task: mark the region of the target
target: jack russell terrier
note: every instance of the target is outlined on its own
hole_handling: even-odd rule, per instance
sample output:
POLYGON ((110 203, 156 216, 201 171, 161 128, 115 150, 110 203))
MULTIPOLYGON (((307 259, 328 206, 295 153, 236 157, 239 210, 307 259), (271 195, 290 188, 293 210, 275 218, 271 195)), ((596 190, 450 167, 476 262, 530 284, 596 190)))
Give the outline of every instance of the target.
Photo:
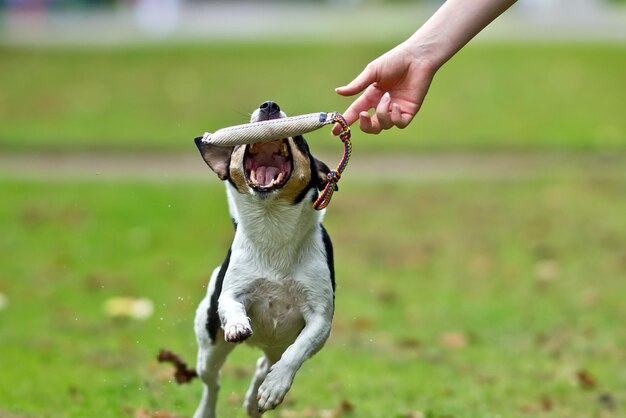
MULTIPOLYGON (((271 142, 229 147, 219 147, 202 141, 202 137, 196 138, 195 142, 204 160, 225 184, 230 211, 235 231, 233 242, 222 265, 214 270, 209 283, 207 295, 198 307, 195 320, 195 331, 199 347, 196 370, 204 384, 202 399, 195 413, 194 418, 214 418, 219 385, 219 372, 228 355, 237 343, 244 341, 263 350, 263 356, 256 362, 256 371, 246 395, 244 405, 249 416, 256 417, 280 404, 291 386, 296 373, 305 361, 322 348, 330 333, 334 307, 335 283, 332 242, 321 223, 324 213, 313 208, 312 204, 327 181, 328 167, 312 156, 304 137, 296 136, 271 142)), ((287 117, 275 102, 267 101, 252 113, 251 122, 287 117)))

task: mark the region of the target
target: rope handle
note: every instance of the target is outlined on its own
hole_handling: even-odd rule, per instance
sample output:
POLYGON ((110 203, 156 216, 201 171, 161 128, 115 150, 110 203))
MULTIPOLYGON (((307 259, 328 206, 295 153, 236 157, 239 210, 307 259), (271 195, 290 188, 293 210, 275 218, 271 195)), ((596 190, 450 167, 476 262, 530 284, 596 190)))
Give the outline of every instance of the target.
POLYGON ((313 203, 313 208, 317 210, 321 210, 327 207, 334 193, 337 189, 337 184, 341 178, 341 176, 349 161, 352 152, 351 133, 350 128, 345 119, 340 113, 334 113, 332 116, 332 122, 340 124, 342 129, 339 136, 344 145, 344 150, 343 155, 335 170, 331 170, 327 175, 328 180, 326 186, 320 194, 317 200, 313 203))

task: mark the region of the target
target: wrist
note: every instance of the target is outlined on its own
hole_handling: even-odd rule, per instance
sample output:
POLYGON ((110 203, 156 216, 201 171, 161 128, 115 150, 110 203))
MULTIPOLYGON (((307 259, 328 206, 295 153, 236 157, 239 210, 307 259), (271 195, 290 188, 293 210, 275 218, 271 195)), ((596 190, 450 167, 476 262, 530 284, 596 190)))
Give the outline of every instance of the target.
POLYGON ((435 74, 439 69, 450 57, 443 54, 440 44, 433 39, 424 38, 414 35, 398 46, 400 48, 404 50, 404 56, 410 60, 410 64, 418 68, 427 73, 435 74))

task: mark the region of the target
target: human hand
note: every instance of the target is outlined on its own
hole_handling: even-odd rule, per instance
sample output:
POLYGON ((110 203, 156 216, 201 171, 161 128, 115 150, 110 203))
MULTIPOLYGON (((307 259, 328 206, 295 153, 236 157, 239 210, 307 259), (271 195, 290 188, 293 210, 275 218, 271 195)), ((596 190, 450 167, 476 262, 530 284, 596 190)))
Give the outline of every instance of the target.
MULTIPOLYGON (((420 108, 436 71, 438 67, 416 53, 415 49, 406 44, 401 44, 370 63, 355 79, 346 86, 337 88, 336 93, 345 96, 352 96, 364 90, 363 94, 350 105, 343 115, 350 126, 358 119, 360 128, 363 132, 377 134, 384 130, 395 126, 401 129, 406 127, 412 120, 420 108), (375 109, 373 116, 368 113, 371 108, 375 109)), ((333 134, 338 135, 342 129, 338 124, 333 127, 333 134)))
MULTIPOLYGON (((410 38, 385 54, 368 64, 364 71, 346 86, 335 89, 338 93, 344 96, 352 96, 364 90, 363 94, 350 105, 343 115, 350 126, 358 119, 362 131, 375 134, 392 127, 404 128, 409 124, 419 110, 436 71, 489 23, 513 4, 517 0, 447 0, 410 38), (370 116, 368 112, 372 107, 376 111, 370 116)), ((332 130, 336 136, 341 130, 340 125, 335 125, 332 130)))

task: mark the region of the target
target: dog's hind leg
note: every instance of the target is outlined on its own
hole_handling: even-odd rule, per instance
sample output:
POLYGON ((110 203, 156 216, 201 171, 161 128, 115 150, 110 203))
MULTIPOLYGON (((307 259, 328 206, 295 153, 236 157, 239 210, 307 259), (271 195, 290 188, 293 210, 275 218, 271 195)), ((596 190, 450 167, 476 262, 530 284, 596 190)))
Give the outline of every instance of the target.
POLYGON ((321 348, 328 337, 330 333, 330 326, 331 322, 327 314, 319 313, 309 313, 305 318, 305 326, 292 345, 289 346, 280 357, 275 364, 271 365, 268 374, 258 390, 259 410, 263 412, 274 408, 279 405, 290 388, 297 370, 302 366, 303 362, 309 358, 321 348))
POLYGON ((252 418, 257 418, 261 416, 258 410, 258 403, 257 396, 258 390, 268 373, 270 367, 270 363, 266 355, 259 358, 256 364, 256 370, 250 386, 246 393, 246 397, 244 403, 244 407, 248 415, 252 418))
POLYGON ((219 378, 220 370, 230 352, 234 348, 234 344, 227 343, 221 339, 212 344, 207 346, 200 346, 198 354, 197 371, 198 375, 203 382, 203 392, 201 401, 194 415, 194 418, 216 418, 216 406, 219 388, 219 378))

